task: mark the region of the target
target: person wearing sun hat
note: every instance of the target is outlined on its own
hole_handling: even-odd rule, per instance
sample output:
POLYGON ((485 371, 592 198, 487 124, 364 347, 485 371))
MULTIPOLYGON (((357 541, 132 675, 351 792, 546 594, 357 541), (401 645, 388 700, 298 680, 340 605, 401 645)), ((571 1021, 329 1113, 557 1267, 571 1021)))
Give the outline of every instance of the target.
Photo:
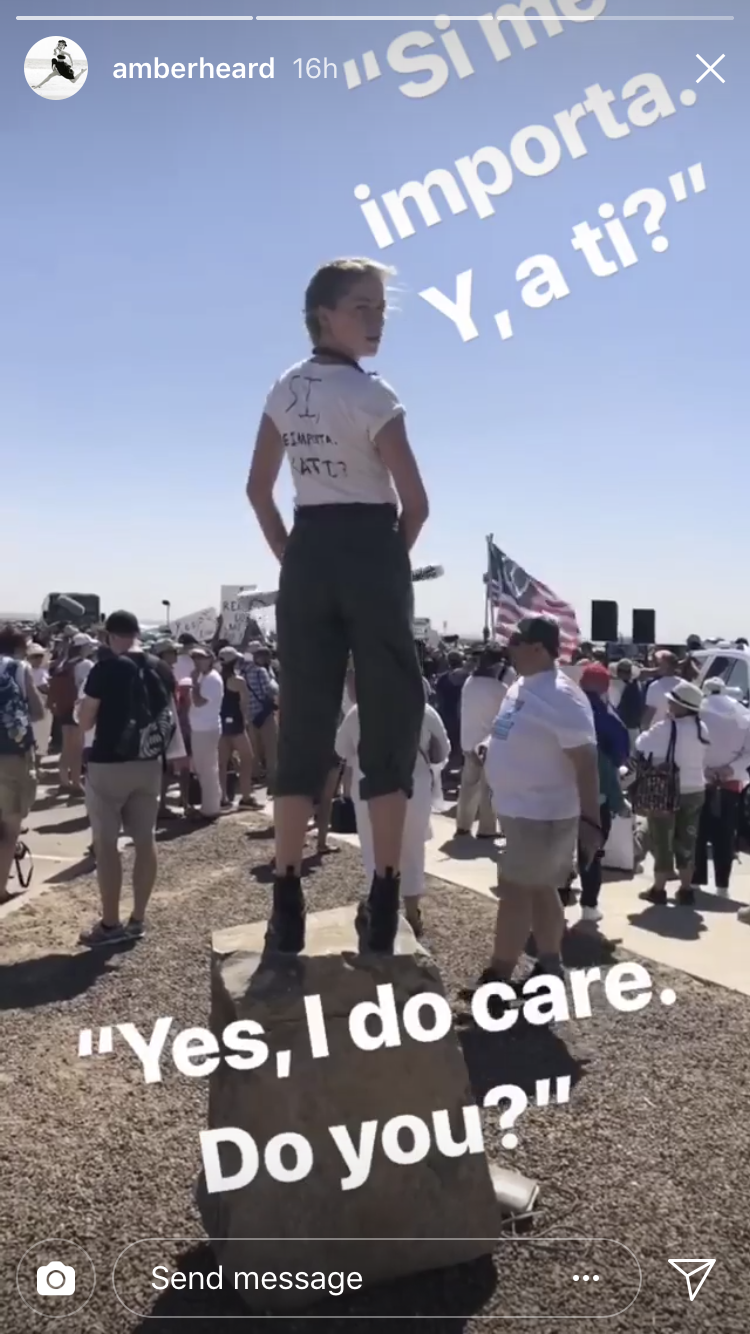
POLYGON ((750 711, 727 693, 726 683, 718 676, 705 681, 703 686, 705 697, 700 715, 709 730, 710 742, 706 758, 707 788, 699 825, 694 880, 696 886, 707 886, 709 872, 708 845, 711 844, 711 860, 716 893, 727 896, 735 860, 742 795, 750 783, 750 711))
POLYGON ((654 855, 654 883, 641 897, 654 904, 662 905, 667 902, 667 883, 675 865, 681 882, 674 901, 687 907, 694 903, 694 875, 697 838, 706 789, 706 773, 710 736, 708 728, 700 716, 704 700, 703 691, 695 683, 677 680, 666 696, 668 716, 655 723, 638 737, 635 744, 636 753, 656 765, 663 764, 672 756, 679 783, 679 799, 675 811, 648 815, 649 843, 654 855))

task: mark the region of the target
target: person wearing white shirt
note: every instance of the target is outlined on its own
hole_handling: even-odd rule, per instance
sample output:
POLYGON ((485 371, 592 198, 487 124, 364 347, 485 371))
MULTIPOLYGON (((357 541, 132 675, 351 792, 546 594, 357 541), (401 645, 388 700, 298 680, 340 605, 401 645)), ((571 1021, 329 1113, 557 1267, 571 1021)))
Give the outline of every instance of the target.
POLYGON ((643 731, 647 731, 653 724, 662 721, 670 716, 670 694, 683 678, 677 674, 678 660, 674 653, 664 650, 656 653, 655 658, 658 674, 648 685, 646 689, 642 725, 643 731))
POLYGON ((515 679, 515 674, 510 666, 505 664, 503 652, 499 645, 488 645, 482 650, 475 667, 462 688, 460 706, 460 739, 464 757, 456 815, 456 832, 458 836, 469 835, 478 816, 478 838, 492 840, 497 835, 497 820, 484 770, 486 752, 492 728, 508 689, 515 679))
MULTIPOLYGON (((45 659, 45 650, 42 645, 31 643, 27 650, 27 659, 34 685, 43 701, 47 693, 49 681, 49 671, 45 659)), ((32 724, 36 749, 37 763, 37 770, 41 768, 41 758, 47 741, 49 728, 47 719, 48 715, 45 707, 45 716, 32 724)))
POLYGON ((301 875, 303 845, 312 808, 324 785, 333 747, 348 652, 354 652, 361 720, 362 795, 371 802, 375 867, 368 895, 356 911, 360 947, 369 952, 392 954, 398 926, 401 843, 424 712, 424 694, 413 634, 414 601, 410 554, 429 514, 428 499, 407 434, 404 407, 395 391, 376 374, 367 374, 359 361, 377 354, 385 326, 387 269, 370 260, 336 259, 317 270, 305 292, 305 321, 312 344, 311 356, 289 368, 271 388, 260 420, 246 492, 266 541, 281 567, 275 616, 282 686, 278 765, 274 787, 275 873, 268 948, 299 955, 305 942, 305 906, 301 875), (293 528, 288 532, 273 494, 286 455, 297 501, 293 528))
POLYGON ((726 683, 720 678, 711 678, 704 683, 705 698, 701 710, 701 716, 708 728, 709 742, 706 752, 706 775, 708 784, 700 819, 696 848, 693 885, 704 886, 708 883, 708 844, 711 844, 714 879, 717 893, 724 895, 728 893, 735 857, 740 804, 743 792, 750 782, 750 711, 726 693, 726 683))
POLYGON ((687 907, 694 903, 693 880, 698 829, 706 791, 706 773, 710 739, 709 729, 700 717, 704 694, 697 685, 679 679, 667 697, 668 716, 655 723, 638 737, 635 744, 635 754, 657 766, 670 762, 674 765, 679 782, 679 797, 674 811, 648 814, 649 843, 654 857, 654 884, 641 897, 650 903, 662 905, 667 902, 667 883, 675 865, 681 882, 674 901, 687 907))
MULTIPOLYGON (((578 843, 589 860, 604 846, 600 815, 599 768, 592 708, 581 689, 557 666, 560 648, 560 627, 556 618, 540 615, 523 619, 509 642, 510 657, 519 679, 509 688, 494 725, 486 759, 486 775, 506 841, 499 867, 497 923, 492 961, 479 980, 509 983, 533 927, 542 972, 561 974, 561 948, 565 919, 558 888, 567 881, 574 864, 578 843)), ((501 1010, 513 994, 511 988, 505 1002, 499 1000, 495 1008, 501 1010)))
MULTIPOLYGON (((431 706, 426 705, 417 758, 413 776, 413 791, 407 806, 399 872, 405 914, 418 939, 423 933, 420 899, 424 892, 425 860, 425 845, 431 836, 431 815, 433 800, 434 768, 446 765, 450 754, 450 745, 447 733, 439 715, 431 706)), ((367 802, 359 795, 362 775, 359 760, 360 726, 357 703, 348 711, 339 728, 336 739, 336 753, 353 771, 352 797, 355 805, 357 828, 366 877, 370 880, 374 873, 375 859, 372 826, 367 802)), ((349 692, 356 700, 356 681, 352 673, 349 677, 349 692)))
POLYGON ((206 648, 197 645, 191 652, 193 671, 190 678, 190 696, 189 719, 193 766, 201 788, 201 817, 214 820, 221 814, 221 789, 219 759, 219 745, 221 734, 221 709, 224 692, 224 685, 221 674, 214 668, 213 654, 206 648))
POLYGON ((187 678, 191 677, 194 669, 194 664, 191 654, 192 649, 199 646, 196 637, 186 632, 179 635, 178 641, 179 649, 177 658, 173 668, 176 681, 180 682, 187 678))

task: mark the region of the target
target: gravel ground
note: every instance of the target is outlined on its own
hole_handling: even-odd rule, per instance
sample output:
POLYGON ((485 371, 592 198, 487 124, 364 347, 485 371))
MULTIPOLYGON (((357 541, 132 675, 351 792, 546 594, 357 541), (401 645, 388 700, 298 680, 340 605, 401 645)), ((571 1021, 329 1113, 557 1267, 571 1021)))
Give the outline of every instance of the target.
MULTIPOLYGON (((229 1296, 154 1294, 148 1319, 130 1316, 113 1295, 110 1272, 122 1248, 139 1237, 201 1238, 203 1232, 191 1196, 199 1165, 198 1133, 206 1121, 207 1083, 167 1072, 163 1084, 145 1086, 135 1059, 117 1050, 105 1060, 78 1059, 78 1030, 129 1020, 150 1032, 157 1016, 172 1015, 180 1028, 208 1022, 210 930, 266 916, 272 847, 261 817, 235 818, 164 843, 148 938, 117 954, 80 952, 73 942, 96 908, 94 881, 88 878, 56 887, 4 921, 0 943, 0 1088, 4 1133, 0 1138, 0 1285, 3 1330, 10 1334, 54 1327, 57 1322, 31 1313, 16 1293, 16 1269, 26 1249, 52 1236, 86 1248, 99 1276, 92 1302, 58 1328, 89 1334, 162 1334, 177 1328, 175 1316, 192 1314, 191 1334, 221 1328, 211 1315, 242 1316, 229 1296)), ((520 1084, 530 1092, 537 1078, 572 1075, 570 1106, 528 1110, 518 1124, 519 1147, 511 1153, 501 1148, 497 1113, 483 1113, 489 1155, 541 1181, 541 1210, 532 1237, 615 1238, 635 1252, 644 1276, 639 1300, 608 1326, 622 1332, 746 1334, 750 1321, 750 1010, 747 999, 649 964, 656 992, 673 987, 678 1002, 667 1010, 656 999, 642 1012, 624 1016, 598 1001, 592 1018, 518 1036, 485 1034, 464 1024, 459 1029, 477 1096, 499 1081, 520 1084), (666 1264, 672 1256, 717 1257, 716 1268, 691 1306, 684 1280, 666 1264)), ((547 1248, 546 1257, 522 1242, 498 1246, 497 1269, 477 1264, 359 1294, 348 1307, 331 1304, 311 1309, 346 1334, 374 1334, 384 1313, 422 1312, 419 1334, 470 1334, 510 1328, 503 1314, 617 1311, 621 1286, 611 1248, 582 1253, 573 1241, 547 1248), (599 1288, 573 1286, 572 1273, 603 1268, 599 1288), (354 1314, 344 1325, 333 1321, 342 1309, 354 1314)), ((427 938, 459 1017, 466 1010, 458 991, 483 962, 494 919, 493 903, 474 894, 434 881, 426 906, 427 938)), ((346 848, 311 869, 308 884, 312 909, 354 902, 363 888, 357 852, 346 848)), ((582 1321, 557 1317, 534 1322, 541 1334, 575 1329, 582 1321)), ((178 1240, 164 1245, 163 1262, 177 1268, 189 1248, 178 1240)), ((210 1256, 196 1239, 189 1267, 211 1269, 210 1256)), ((272 1329, 309 1332, 306 1321, 281 1319, 272 1329)), ((35 1301, 26 1258, 21 1269, 24 1294, 35 1301)), ((80 1252, 52 1249, 82 1272, 80 1252)), ((572 964, 599 961, 580 947, 572 964)), ((267 1323, 247 1317, 245 1328, 268 1331, 267 1323)))

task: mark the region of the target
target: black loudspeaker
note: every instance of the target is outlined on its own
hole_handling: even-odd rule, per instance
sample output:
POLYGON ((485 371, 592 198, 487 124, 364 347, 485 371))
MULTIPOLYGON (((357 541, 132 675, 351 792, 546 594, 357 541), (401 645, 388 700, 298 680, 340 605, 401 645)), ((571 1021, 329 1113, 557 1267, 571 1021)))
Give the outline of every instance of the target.
POLYGON ((635 644, 652 645, 656 643, 655 630, 655 609, 634 609, 632 615, 632 639, 635 644))
POLYGON ((610 601, 592 601, 591 608, 591 637, 593 641, 611 642, 618 640, 618 603, 610 601))

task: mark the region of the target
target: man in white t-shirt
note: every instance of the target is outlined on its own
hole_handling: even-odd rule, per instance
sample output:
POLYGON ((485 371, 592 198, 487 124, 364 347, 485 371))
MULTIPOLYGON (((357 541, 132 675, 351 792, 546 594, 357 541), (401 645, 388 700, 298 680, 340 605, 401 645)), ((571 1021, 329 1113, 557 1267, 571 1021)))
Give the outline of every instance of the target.
POLYGON ((207 819, 215 819, 221 814, 221 789, 219 763, 219 743, 221 735, 221 710, 224 692, 224 685, 221 674, 214 668, 213 654, 206 647, 196 646, 191 651, 193 670, 189 679, 191 690, 190 696, 189 719, 193 766, 201 787, 201 815, 207 819))
POLYGON ((573 867, 578 842, 590 858, 602 847, 598 764, 595 727, 591 707, 583 693, 557 665, 560 639, 559 625, 553 617, 539 616, 522 620, 510 642, 511 659, 520 678, 509 688, 494 725, 485 767, 495 809, 506 837, 499 870, 499 903, 493 959, 481 980, 509 982, 533 928, 542 973, 560 973, 564 915, 557 887, 565 883, 573 867))
POLYGON ((641 726, 641 731, 646 731, 656 723, 665 720, 669 715, 669 695, 682 680, 678 673, 678 658, 666 649, 655 654, 658 676, 649 683, 646 690, 644 711, 641 726))

